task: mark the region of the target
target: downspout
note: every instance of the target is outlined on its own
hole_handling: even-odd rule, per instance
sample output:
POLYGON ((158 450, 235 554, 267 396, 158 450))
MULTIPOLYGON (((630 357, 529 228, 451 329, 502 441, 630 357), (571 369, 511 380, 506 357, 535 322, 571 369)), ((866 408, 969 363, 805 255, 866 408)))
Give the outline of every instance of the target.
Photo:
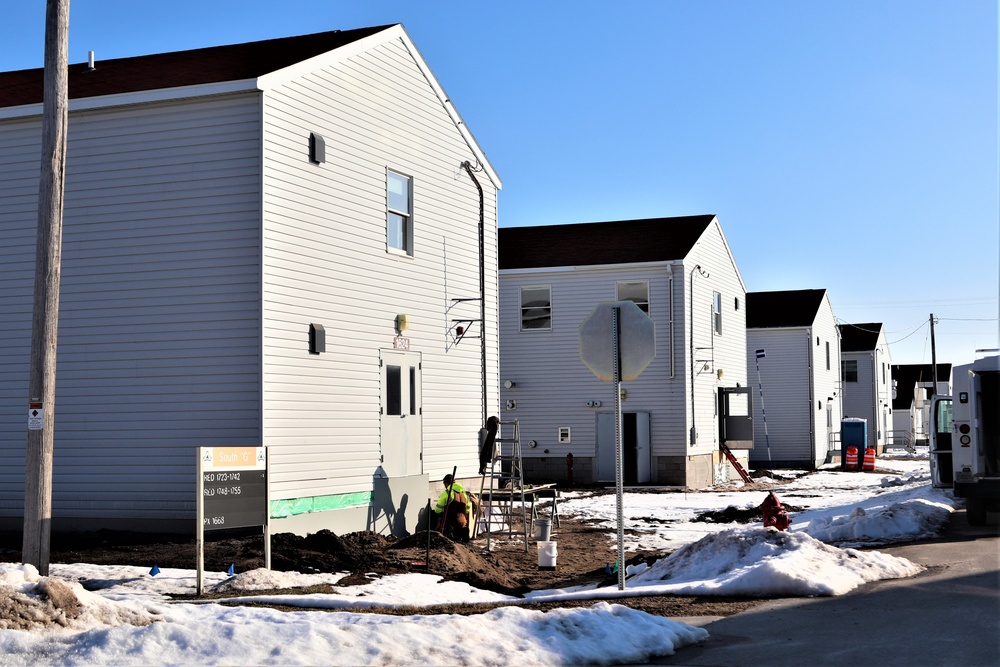
POLYGON ((812 409, 812 403, 815 399, 815 375, 813 345, 813 332, 811 326, 806 329, 807 335, 808 367, 807 378, 809 398, 809 419, 810 447, 811 465, 814 465, 817 456, 816 441, 815 413, 812 409))
POLYGON ((692 268, 689 288, 690 316, 688 324, 690 342, 689 347, 691 376, 690 380, 691 388, 691 397, 692 419, 689 441, 689 446, 695 446, 697 441, 697 433, 695 403, 695 379, 696 375, 694 333, 694 272, 697 270, 702 277, 709 277, 708 273, 703 270, 699 263, 692 268))
POLYGON ((668 299, 669 303, 668 307, 669 311, 668 329, 670 376, 671 380, 675 379, 675 360, 674 356, 675 352, 674 343, 674 324, 675 320, 674 309, 674 289, 673 266, 668 264, 668 299))
MULTIPOLYGON (((879 377, 878 368, 878 351, 877 348, 872 351, 872 399, 871 404, 873 408, 873 421, 875 429, 874 440, 877 452, 880 443, 881 429, 882 431, 880 419, 881 406, 879 402, 878 381, 879 377)), ((843 388, 843 384, 841 384, 840 398, 842 403, 843 388)), ((841 404, 841 419, 843 419, 843 409, 841 404)))
POLYGON ((484 191, 474 173, 470 163, 467 159, 462 164, 477 188, 479 195, 479 250, 480 324, 482 399, 482 424, 486 424, 488 417, 487 373, 486 354, 487 349, 485 323, 486 325, 485 291, 485 232, 484 191))

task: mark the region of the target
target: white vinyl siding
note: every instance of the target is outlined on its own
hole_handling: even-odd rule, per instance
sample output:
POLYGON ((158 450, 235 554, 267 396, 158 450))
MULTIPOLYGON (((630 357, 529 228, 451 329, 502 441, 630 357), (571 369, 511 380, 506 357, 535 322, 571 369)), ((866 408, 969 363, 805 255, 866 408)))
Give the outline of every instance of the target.
POLYGON ((815 342, 808 329, 748 329, 747 334, 748 355, 754 355, 756 349, 765 349, 765 357, 756 361, 751 378, 754 401, 754 448, 750 454, 751 462, 765 465, 770 461, 811 461, 810 410, 815 411, 810 390, 810 348, 815 342), (767 431, 765 436, 765 414, 767 431))
POLYGON ((884 330, 879 333, 877 348, 869 351, 842 352, 842 363, 855 362, 857 367, 857 382, 842 383, 842 408, 844 417, 860 418, 868 420, 868 443, 880 450, 886 443, 889 431, 893 429, 890 411, 892 397, 891 379, 887 368, 892 366, 884 330))
POLYGON ((614 409, 613 384, 599 381, 579 358, 579 326, 599 302, 617 300, 620 283, 647 283, 651 315, 656 327, 656 357, 636 380, 622 384, 628 395, 622 404, 623 412, 650 412, 651 456, 680 456, 711 453, 719 448, 715 398, 719 386, 746 385, 745 309, 726 311, 731 323, 721 337, 712 334, 712 292, 718 291, 728 296, 729 305, 745 300, 745 289, 717 221, 711 223, 684 262, 584 267, 569 269, 504 270, 500 275, 501 345, 502 378, 515 382, 515 387, 501 390, 501 399, 516 400, 517 409, 505 415, 520 420, 522 441, 537 440, 538 448, 523 450, 523 456, 564 459, 569 452, 575 457, 595 457, 597 413, 614 409), (542 337, 520 334, 520 288, 541 284, 550 285, 553 307, 550 333, 542 337), (709 268, 710 278, 695 277, 695 325, 693 342, 688 327, 690 274, 696 263, 709 268), (706 354, 710 368, 696 376, 693 409, 690 379, 692 341, 699 359, 706 354), (696 447, 689 444, 692 408, 696 414, 699 435, 696 447), (572 444, 557 443, 558 427, 572 428, 572 444), (600 408, 586 405, 600 400, 600 408))
MULTIPOLYGON (((55 416, 57 448, 53 474, 53 510, 60 517, 169 519, 194 516, 194 447, 257 444, 260 435, 259 388, 259 121, 257 96, 250 94, 177 103, 163 103, 72 113, 69 123, 55 416)), ((0 122, 0 304, 4 325, 0 329, 0 516, 20 516, 23 494, 25 423, 23 412, 29 358, 39 144, 39 119, 0 122)))
MULTIPOLYGON (((380 461, 380 349, 392 349, 396 315, 408 315, 410 350, 422 353, 423 472, 438 480, 457 464, 460 477, 479 469, 475 444, 483 421, 479 301, 454 301, 479 297, 479 193, 461 164, 475 157, 402 40, 391 40, 265 92, 264 293, 264 441, 272 450, 272 494, 276 499, 369 490, 380 461), (386 251, 386 168, 411 176, 414 184, 412 257, 386 251), (325 325, 328 353, 309 356, 305 343, 309 322, 325 325), (306 160, 306 139, 311 131, 326 138, 326 162, 315 166, 306 160), (454 319, 475 320, 460 343, 454 339, 454 319)), ((496 292, 496 190, 485 173, 476 174, 485 192, 486 281, 487 411, 497 412, 498 354, 496 292)))
POLYGON ((767 356, 759 362, 763 400, 767 417, 767 438, 764 431, 760 404, 754 404, 754 448, 749 455, 752 463, 766 465, 768 461, 784 461, 815 468, 825 462, 831 443, 830 432, 839 432, 842 407, 839 331, 828 295, 824 295, 811 327, 756 328, 747 330, 746 356, 753 360, 756 349, 764 348, 767 356), (826 342, 830 347, 829 370, 826 361, 826 342), (765 445, 770 441, 770 459, 765 445), (831 426, 827 427, 828 407, 831 426))

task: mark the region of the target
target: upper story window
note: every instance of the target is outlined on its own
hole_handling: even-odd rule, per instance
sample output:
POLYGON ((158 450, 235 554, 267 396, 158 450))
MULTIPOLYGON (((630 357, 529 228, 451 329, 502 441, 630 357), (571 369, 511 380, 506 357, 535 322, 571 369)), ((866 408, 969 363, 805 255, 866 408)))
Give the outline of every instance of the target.
POLYGON ((857 360, 841 360, 842 374, 842 382, 849 382, 854 383, 858 382, 858 364, 857 360))
POLYGON ((828 340, 825 344, 826 364, 826 370, 831 370, 831 354, 830 343, 828 340))
POLYGON ((412 194, 412 178, 387 169, 387 247, 409 255, 413 255, 412 194))
POLYGON ((520 310, 521 330, 551 330, 551 292, 549 286, 520 287, 520 310))
POLYGON ((616 283, 617 300, 622 301, 633 301, 644 313, 649 314, 649 286, 648 281, 622 281, 616 283))
POLYGON ((713 292, 713 329, 715 334, 722 335, 722 298, 720 292, 713 292))

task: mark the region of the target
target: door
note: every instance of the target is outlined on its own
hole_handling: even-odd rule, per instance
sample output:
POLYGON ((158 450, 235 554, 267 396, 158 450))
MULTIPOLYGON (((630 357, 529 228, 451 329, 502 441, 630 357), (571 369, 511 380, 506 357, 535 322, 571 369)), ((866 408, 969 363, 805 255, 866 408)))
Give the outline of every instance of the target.
POLYGON ((420 352, 382 350, 380 354, 381 376, 381 466, 389 478, 422 474, 422 416, 421 393, 421 369, 420 352))
POLYGON ((952 451, 952 409, 953 405, 951 397, 938 397, 933 400, 932 428, 930 434, 930 468, 933 486, 940 488, 948 488, 953 486, 954 482, 952 451))
MULTIPOLYGON (((650 414, 646 412, 622 413, 623 469, 623 484, 632 485, 650 481, 650 414)), ((597 451, 596 482, 615 482, 615 413, 597 413, 597 451)))
POLYGON ((719 387, 720 439, 730 449, 753 449, 753 406, 752 395, 750 387, 719 387))

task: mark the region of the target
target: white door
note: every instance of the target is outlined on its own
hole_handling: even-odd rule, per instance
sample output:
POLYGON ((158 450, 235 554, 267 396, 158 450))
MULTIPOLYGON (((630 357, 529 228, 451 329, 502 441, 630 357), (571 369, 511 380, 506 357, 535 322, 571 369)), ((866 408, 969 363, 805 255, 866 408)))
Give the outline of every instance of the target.
POLYGON ((615 413, 597 413, 597 448, 595 482, 614 482, 616 469, 615 413))
POLYGON ((651 460, 650 439, 650 413, 646 412, 641 412, 636 414, 636 444, 637 478, 637 483, 646 483, 651 481, 651 477, 650 464, 651 460))
POLYGON ((422 437, 421 372, 420 353, 385 350, 380 350, 381 376, 381 448, 382 468, 389 477, 395 477, 422 474, 422 437))

